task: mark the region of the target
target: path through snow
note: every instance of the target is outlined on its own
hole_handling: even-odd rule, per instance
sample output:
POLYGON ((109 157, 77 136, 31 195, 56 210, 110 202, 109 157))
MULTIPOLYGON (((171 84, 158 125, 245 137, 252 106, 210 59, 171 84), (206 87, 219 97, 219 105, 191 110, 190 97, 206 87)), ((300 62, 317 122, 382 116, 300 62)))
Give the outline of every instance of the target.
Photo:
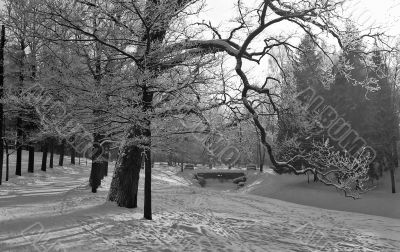
MULTIPOLYGON (((45 173, 40 172, 14 179, 0 187, 0 251, 167 251, 400 251, 400 220, 356 213, 334 211, 294 204, 273 199, 240 193, 207 190, 193 185, 188 180, 176 175, 175 171, 164 168, 155 168, 153 179, 153 221, 142 220, 142 207, 135 209, 124 209, 105 201, 111 178, 107 177, 97 194, 92 194, 87 186, 89 167, 74 166, 61 168, 57 167, 45 173)), ((143 206, 141 189, 139 203, 143 206)))

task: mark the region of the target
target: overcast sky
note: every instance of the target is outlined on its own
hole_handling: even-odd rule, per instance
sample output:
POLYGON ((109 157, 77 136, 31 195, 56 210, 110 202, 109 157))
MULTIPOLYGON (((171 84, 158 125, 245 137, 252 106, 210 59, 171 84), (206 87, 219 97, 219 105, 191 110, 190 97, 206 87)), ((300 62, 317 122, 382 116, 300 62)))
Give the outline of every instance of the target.
MULTIPOLYGON (((387 32, 392 35, 398 37, 400 32, 400 0, 349 0, 344 9, 346 16, 351 16, 353 20, 357 22, 359 26, 366 28, 370 26, 379 26, 384 27, 387 32)), ((206 10, 208 10, 200 15, 200 20, 211 21, 214 26, 226 27, 229 20, 234 17, 236 13, 235 6, 234 6, 237 0, 206 0, 207 5, 206 10)), ((283 27, 278 25, 273 28, 276 32, 288 31, 292 28, 289 27, 283 27)), ((261 0, 242 0, 249 6, 252 2, 259 3, 261 0)), ((256 68, 262 67, 261 72, 265 71, 265 64, 264 67, 258 65, 256 68)), ((0 0, 0 6, 3 5, 3 0, 0 0)))
MULTIPOLYGON (((397 35, 400 30, 400 0, 349 0, 346 8, 346 14, 353 17, 361 25, 370 25, 374 23, 379 24, 384 24, 392 35, 397 35)), ((224 25, 232 16, 234 12, 234 5, 238 0, 206 0, 208 13, 202 15, 208 19, 212 20, 213 23, 224 25)), ((253 2, 259 2, 259 0, 245 0, 246 3, 253 2)), ((0 6, 3 6, 3 0, 0 0, 0 6)))
MULTIPOLYGON (((400 1, 396 0, 349 0, 344 9, 347 16, 350 16, 362 26, 368 26, 375 23, 386 26, 393 35, 400 33, 400 23, 399 25, 400 17, 400 1)), ((206 0, 207 4, 207 17, 217 24, 223 24, 231 18, 234 11, 234 3, 238 2, 235 0, 206 0)), ((261 2, 254 0, 247 0, 243 2, 261 2)))

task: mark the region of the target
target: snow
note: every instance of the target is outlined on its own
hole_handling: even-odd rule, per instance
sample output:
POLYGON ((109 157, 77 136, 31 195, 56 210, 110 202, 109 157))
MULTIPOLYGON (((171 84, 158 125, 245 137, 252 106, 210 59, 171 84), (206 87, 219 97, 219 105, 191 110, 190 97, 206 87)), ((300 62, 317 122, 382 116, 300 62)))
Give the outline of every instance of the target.
POLYGON ((125 209, 105 201, 111 180, 111 174, 106 178, 96 194, 91 193, 87 182, 90 170, 88 166, 68 166, 49 169, 47 173, 39 171, 34 174, 26 174, 20 178, 14 178, 0 186, 0 251, 397 251, 400 247, 400 219, 348 212, 329 210, 296 204, 252 194, 250 189, 261 188, 265 181, 264 174, 258 177, 259 181, 239 191, 234 189, 221 191, 197 186, 186 173, 182 174, 176 169, 156 166, 153 171, 153 221, 143 220, 143 184, 140 185, 139 209, 125 209))
MULTIPOLYGON (((248 173, 248 182, 246 187, 242 189, 242 192, 267 197, 278 199, 299 204, 335 210, 348 211, 400 219, 400 193, 392 194, 389 174, 385 174, 378 182, 373 189, 366 194, 363 194, 360 199, 355 200, 344 197, 343 193, 338 191, 332 187, 328 187, 320 183, 313 183, 313 176, 310 176, 310 184, 307 183, 307 176, 279 175, 272 172, 272 170, 267 169, 265 173, 261 174, 254 172, 248 173)), ((397 187, 399 190, 400 182, 400 176, 397 175, 397 187)))

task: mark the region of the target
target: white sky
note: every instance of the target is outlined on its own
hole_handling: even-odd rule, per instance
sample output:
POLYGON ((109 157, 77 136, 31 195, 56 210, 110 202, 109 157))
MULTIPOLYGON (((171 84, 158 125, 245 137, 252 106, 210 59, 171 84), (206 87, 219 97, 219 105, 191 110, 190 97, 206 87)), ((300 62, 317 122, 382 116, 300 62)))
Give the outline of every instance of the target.
MULTIPOLYGON (((390 34, 397 36, 400 32, 400 0, 349 0, 345 9, 346 15, 351 16, 361 25, 367 26, 375 23, 378 24, 382 24, 387 27, 390 34)), ((219 24, 223 26, 235 13, 235 9, 234 5, 238 0, 206 0, 207 8, 208 12, 202 15, 206 20, 211 20, 213 24, 219 24)), ((259 3, 261 0, 242 0, 247 4, 251 2, 259 3)), ((3 0, 0 0, 0 9, 3 5, 3 0)))
MULTIPOLYGON (((386 33, 399 38, 400 30, 400 0, 349 0, 344 7, 343 13, 345 17, 349 17, 358 24, 360 30, 365 32, 365 29, 372 26, 375 27, 383 27, 384 29, 380 28, 379 32, 385 31, 386 33)), ((222 29, 228 25, 229 20, 233 18, 236 14, 235 7, 236 0, 206 0, 207 6, 207 12, 202 14, 200 18, 212 22, 213 26, 220 26, 222 29)), ((256 80, 261 81, 263 79, 268 67, 266 60, 263 60, 260 65, 252 64, 245 64, 246 69, 251 69, 256 80)), ((268 34, 272 33, 293 32, 298 28, 293 25, 286 25, 289 23, 275 25, 272 29, 268 31, 268 34)), ((254 2, 259 4, 261 0, 242 0, 247 6, 254 2)), ((260 42, 263 38, 260 35, 260 42)), ((260 47, 264 47, 261 43, 260 47)))
MULTIPOLYGON (((345 14, 352 17, 354 19, 361 25, 367 26, 375 23, 378 24, 384 24, 391 27, 390 32, 393 34, 399 33, 400 29, 400 0, 349 0, 345 8, 345 14)), ((234 4, 238 1, 234 0, 206 0, 208 12, 206 17, 208 17, 214 24, 222 24, 229 20, 234 12, 234 4)), ((255 0, 245 0, 242 2, 259 2, 255 0)))
MULTIPOLYGON (((393 36, 400 37, 400 0, 349 0, 344 9, 344 14, 356 21, 360 27, 378 26, 383 27, 387 33, 393 36)), ((236 13, 235 4, 238 0, 205 0, 207 5, 206 12, 201 14, 197 23, 203 19, 206 21, 211 21, 214 26, 221 26, 221 30, 225 27, 227 31, 228 21, 234 17, 236 13)), ((270 31, 274 33, 287 32, 294 30, 294 27, 277 25, 270 31)), ((255 71, 260 73, 260 74, 266 70, 266 63, 265 61, 259 66, 253 66, 255 71)), ((259 4, 261 0, 242 0, 246 5, 259 4)), ((0 0, 0 9, 3 4, 3 0, 0 0)), ((378 30, 382 32, 382 29, 378 30)))

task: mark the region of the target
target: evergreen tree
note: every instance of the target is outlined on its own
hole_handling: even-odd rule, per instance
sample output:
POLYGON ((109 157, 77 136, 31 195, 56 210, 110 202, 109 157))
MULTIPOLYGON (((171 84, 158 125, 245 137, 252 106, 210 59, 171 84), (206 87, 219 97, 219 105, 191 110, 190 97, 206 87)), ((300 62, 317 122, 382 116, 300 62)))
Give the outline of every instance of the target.
MULTIPOLYGON (((285 156, 291 156, 300 149, 310 151, 312 141, 323 139, 323 135, 319 134, 314 134, 312 130, 316 130, 315 120, 315 116, 307 112, 302 108, 299 108, 297 99, 295 97, 294 93, 298 93, 310 87, 319 95, 326 96, 327 91, 323 83, 323 79, 324 73, 322 68, 323 64, 323 55, 319 50, 313 37, 308 34, 306 34, 301 41, 298 47, 297 56, 293 62, 292 68, 295 85, 294 90, 285 92, 294 97, 287 99, 290 100, 294 98, 294 100, 290 101, 288 108, 282 111, 278 122, 279 126, 277 141, 280 146, 279 151, 281 159, 285 156)), ((295 165, 301 167, 301 162, 295 165)), ((314 181, 318 180, 315 176, 314 181)))
MULTIPOLYGON (((387 77, 387 69, 379 52, 375 52, 371 57, 367 55, 365 59, 360 52, 364 50, 361 42, 353 44, 352 48, 346 48, 340 58, 338 65, 344 62, 352 66, 347 75, 338 72, 333 87, 327 96, 328 102, 338 112, 338 116, 343 118, 348 122, 358 135, 364 139, 368 145, 372 147, 376 152, 376 158, 370 167, 369 176, 374 179, 378 179, 382 174, 383 169, 387 168, 393 159, 392 154, 392 140, 395 132, 394 127, 395 116, 394 115, 390 84, 387 77), (372 60, 374 63, 372 68, 365 67, 365 60, 372 60)), ((348 33, 357 32, 354 27, 348 26, 348 33)))

